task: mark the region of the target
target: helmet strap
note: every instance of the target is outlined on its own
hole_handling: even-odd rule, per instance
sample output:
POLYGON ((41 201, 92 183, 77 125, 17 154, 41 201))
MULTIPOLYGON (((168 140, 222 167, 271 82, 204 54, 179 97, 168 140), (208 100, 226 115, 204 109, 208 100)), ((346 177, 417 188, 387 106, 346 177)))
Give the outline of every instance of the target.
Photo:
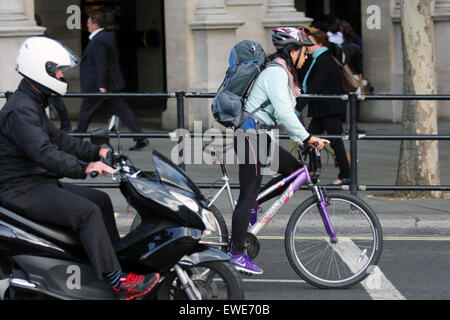
POLYGON ((299 62, 300 58, 302 54, 301 50, 300 53, 301 54, 299 54, 296 62, 294 66, 295 69, 297 69, 297 66, 299 62))
POLYGON ((24 79, 34 90, 40 94, 42 94, 41 90, 38 89, 29 79, 25 77, 24 79))
MULTIPOLYGON (((294 65, 294 70, 297 69, 297 66, 300 59, 302 52, 302 48, 304 47, 301 47, 300 52, 298 56, 294 65)), ((291 60, 294 64, 293 58, 292 60, 292 56, 290 56, 291 58, 291 60)))

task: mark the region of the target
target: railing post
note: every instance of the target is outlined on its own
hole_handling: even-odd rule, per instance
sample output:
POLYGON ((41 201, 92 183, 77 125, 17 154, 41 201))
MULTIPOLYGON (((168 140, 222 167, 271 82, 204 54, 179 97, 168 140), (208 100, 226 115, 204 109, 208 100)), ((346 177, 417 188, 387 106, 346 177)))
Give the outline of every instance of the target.
POLYGON ((176 94, 177 102, 177 126, 180 130, 181 129, 185 127, 184 122, 184 102, 185 92, 183 91, 179 91, 174 94, 176 94))
MULTIPOLYGON (((174 94, 176 94, 177 102, 177 125, 178 129, 183 129, 185 128, 184 117, 184 104, 185 92, 183 91, 178 91, 174 94)), ((184 149, 181 149, 180 155, 179 155, 182 160, 184 156, 184 149)), ((179 166, 181 168, 185 171, 185 166, 184 162, 181 162, 179 166)), ((180 136, 178 141, 179 145, 180 145, 184 138, 180 136)))
POLYGON ((358 95, 354 93, 350 93, 349 96, 350 120, 350 152, 351 164, 350 162, 351 167, 350 188, 351 194, 357 196, 358 192, 357 165, 357 128, 356 111, 358 100, 358 95))
POLYGON ((344 132, 345 132, 346 135, 350 133, 350 122, 351 124, 350 117, 350 107, 349 103, 346 103, 346 107, 345 120, 346 123, 344 132))

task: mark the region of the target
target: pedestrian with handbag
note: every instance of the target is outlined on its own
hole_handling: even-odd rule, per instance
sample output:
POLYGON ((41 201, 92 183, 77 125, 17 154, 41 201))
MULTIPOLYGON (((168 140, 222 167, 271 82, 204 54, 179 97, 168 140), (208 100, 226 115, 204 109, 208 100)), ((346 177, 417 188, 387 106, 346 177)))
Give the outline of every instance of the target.
MULTIPOLYGON (((327 34, 322 31, 315 29, 307 35, 315 45, 307 47, 312 60, 311 64, 303 80, 302 88, 302 92, 308 94, 335 95, 340 95, 345 93, 342 87, 340 71, 336 62, 328 48, 329 44, 327 34)), ((312 119, 307 130, 312 134, 317 135, 325 133, 329 135, 341 135, 343 131, 341 116, 346 110, 345 102, 338 100, 314 100, 300 97, 297 100, 296 110, 301 113, 305 107, 309 104, 309 115, 312 119)), ((342 139, 330 139, 332 148, 335 153, 336 159, 339 169, 338 179, 333 182, 334 185, 350 184, 350 168, 342 139)))

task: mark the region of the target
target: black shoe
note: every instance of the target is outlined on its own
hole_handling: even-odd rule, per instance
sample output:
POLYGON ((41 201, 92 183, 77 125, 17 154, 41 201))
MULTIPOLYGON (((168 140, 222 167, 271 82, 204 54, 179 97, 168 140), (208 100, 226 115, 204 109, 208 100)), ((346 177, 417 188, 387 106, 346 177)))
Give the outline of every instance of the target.
POLYGON ((142 139, 144 140, 138 140, 135 145, 129 148, 130 151, 137 151, 142 149, 150 145, 149 141, 146 139, 142 139))
POLYGON ((112 287, 117 297, 118 296, 120 300, 132 300, 147 294, 152 290, 159 281, 160 277, 159 273, 153 273, 146 275, 136 275, 131 273, 129 274, 122 274, 120 279, 119 288, 112 287))
POLYGON ((356 132, 359 134, 364 134, 368 131, 358 128, 357 128, 356 132))

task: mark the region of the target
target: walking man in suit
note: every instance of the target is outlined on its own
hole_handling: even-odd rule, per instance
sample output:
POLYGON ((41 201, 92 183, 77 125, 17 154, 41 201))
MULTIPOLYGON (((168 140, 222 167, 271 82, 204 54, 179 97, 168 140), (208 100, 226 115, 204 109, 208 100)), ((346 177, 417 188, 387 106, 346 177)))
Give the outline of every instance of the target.
MULTIPOLYGON (((88 29, 90 33, 89 37, 90 41, 86 48, 80 64, 80 68, 81 86, 82 92, 121 92, 125 87, 125 81, 121 72, 118 57, 118 52, 115 43, 115 39, 111 33, 104 30, 105 18, 104 13, 96 11, 90 14, 87 24, 88 29)), ((121 98, 83 98, 77 127, 74 132, 86 132, 89 124, 93 116, 98 109, 103 106, 116 115, 124 122, 131 132, 141 133, 142 131, 135 118, 128 104, 121 98)), ((150 144, 147 138, 135 138, 136 144, 129 150, 140 150, 150 144)))

